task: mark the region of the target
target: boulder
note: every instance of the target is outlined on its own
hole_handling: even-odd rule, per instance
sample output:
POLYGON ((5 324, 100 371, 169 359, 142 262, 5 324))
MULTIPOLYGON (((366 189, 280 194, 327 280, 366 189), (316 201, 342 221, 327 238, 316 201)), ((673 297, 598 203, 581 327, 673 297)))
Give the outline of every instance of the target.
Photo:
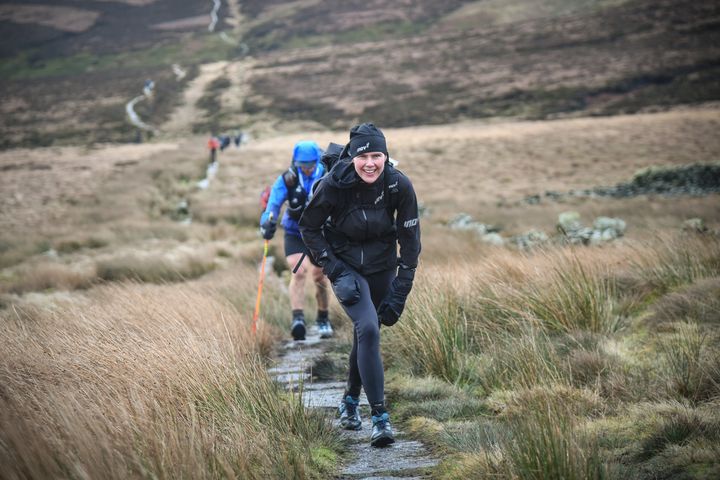
POLYGON ((684 221, 682 225, 682 229, 687 232, 704 233, 708 231, 708 229, 703 219, 695 217, 697 218, 692 218, 684 221))
POLYGON ((583 227, 580 221, 580 214, 575 211, 567 211, 561 213, 558 218, 558 226, 562 231, 566 232, 571 232, 579 230, 583 227))

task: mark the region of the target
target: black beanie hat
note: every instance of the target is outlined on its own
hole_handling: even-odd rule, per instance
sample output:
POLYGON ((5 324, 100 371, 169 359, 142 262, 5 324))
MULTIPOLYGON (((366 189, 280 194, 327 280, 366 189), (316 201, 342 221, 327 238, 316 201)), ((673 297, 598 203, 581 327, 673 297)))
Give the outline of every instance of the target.
POLYGON ((346 148, 351 159, 358 155, 369 152, 381 152, 388 156, 385 137, 381 130, 371 123, 363 123, 350 129, 350 140, 346 148))

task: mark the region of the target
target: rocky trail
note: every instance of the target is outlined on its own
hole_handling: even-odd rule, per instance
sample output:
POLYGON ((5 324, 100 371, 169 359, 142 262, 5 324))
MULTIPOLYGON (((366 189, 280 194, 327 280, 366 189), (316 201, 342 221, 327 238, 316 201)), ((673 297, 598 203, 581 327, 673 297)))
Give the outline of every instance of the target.
MULTIPOLYGON (((347 441, 348 451, 336 479, 363 480, 421 479, 427 478, 430 470, 440 461, 431 454, 422 443, 408 438, 403 432, 401 423, 393 422, 396 438, 396 443, 384 449, 374 449, 369 444, 369 436, 372 428, 367 400, 363 392, 360 399, 360 407, 364 425, 360 431, 340 430, 347 441)), ((345 388, 344 379, 340 378, 325 382, 313 382, 311 372, 314 364, 332 344, 333 340, 320 340, 316 325, 309 326, 305 341, 297 342, 289 340, 284 343, 275 364, 268 372, 288 390, 302 391, 303 401, 308 408, 320 409, 326 412, 338 429, 337 407, 345 388)))

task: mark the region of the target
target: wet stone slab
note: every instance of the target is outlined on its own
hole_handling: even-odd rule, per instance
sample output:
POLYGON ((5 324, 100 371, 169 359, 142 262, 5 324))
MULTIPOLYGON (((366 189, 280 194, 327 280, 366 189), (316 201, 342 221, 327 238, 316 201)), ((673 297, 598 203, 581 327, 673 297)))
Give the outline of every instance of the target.
POLYGON ((383 472, 387 472, 391 475, 403 470, 411 470, 436 466, 439 463, 437 459, 430 457, 426 449, 420 442, 398 439, 395 444, 381 450, 373 449, 367 444, 351 444, 350 448, 356 459, 341 472, 346 475, 372 475, 376 478, 383 472))
POLYGON ((280 364, 279 366, 270 368, 266 371, 272 375, 277 375, 291 373, 305 373, 307 368, 303 364, 297 365, 290 365, 280 364))
POLYGON ((316 358, 319 358, 323 353, 323 349, 316 347, 308 347, 303 345, 301 346, 295 346, 286 349, 278 366, 283 365, 293 365, 304 364, 308 366, 312 365, 316 358))
MULTIPOLYGON (((344 382, 341 387, 317 388, 311 390, 306 388, 303 394, 303 399, 306 406, 313 408, 336 408, 341 400, 345 390, 344 382)), ((369 405, 366 397, 364 393, 362 393, 360 399, 360 406, 369 405)), ((334 383, 324 385, 334 385, 334 383)), ((314 384, 317 385, 322 385, 324 384, 314 384)))
POLYGON ((310 378, 310 374, 302 372, 297 372, 293 373, 289 373, 277 375, 274 378, 277 382, 287 386, 293 390, 302 382, 307 382, 310 378))
POLYGON ((410 477, 387 476, 373 476, 369 477, 363 477, 358 480, 423 480, 423 477, 414 476, 410 477))
POLYGON ((344 389, 346 382, 315 382, 311 383, 306 383, 303 388, 308 391, 318 390, 335 389, 344 389))

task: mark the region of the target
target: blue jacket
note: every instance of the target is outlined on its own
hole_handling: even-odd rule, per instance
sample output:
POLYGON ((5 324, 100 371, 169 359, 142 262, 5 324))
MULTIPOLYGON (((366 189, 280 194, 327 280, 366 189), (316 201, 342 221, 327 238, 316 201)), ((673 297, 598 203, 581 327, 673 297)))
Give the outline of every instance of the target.
MULTIPOLYGON (((266 209, 261 216, 260 221, 261 226, 266 221, 270 213, 273 212, 273 218, 277 219, 283 203, 287 200, 288 192, 281 173, 273 184, 266 209)), ((311 195, 311 186, 325 174, 325 168, 321 162, 317 162, 316 168, 311 176, 307 176, 303 173, 301 168, 297 169, 299 178, 302 186, 308 195, 306 206, 309 202, 311 195)), ((286 230, 286 233, 300 237, 301 236, 297 222, 289 218, 286 211, 282 218, 281 226, 286 230)))

